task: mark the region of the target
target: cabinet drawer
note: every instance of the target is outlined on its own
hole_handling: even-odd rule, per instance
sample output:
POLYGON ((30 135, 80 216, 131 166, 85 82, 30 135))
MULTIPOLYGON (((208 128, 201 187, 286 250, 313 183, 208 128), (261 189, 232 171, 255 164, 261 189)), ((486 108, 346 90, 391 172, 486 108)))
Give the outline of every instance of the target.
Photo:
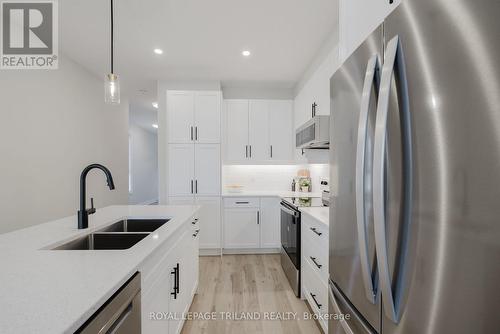
POLYGON ((328 264, 328 243, 314 243, 312 236, 307 236, 302 238, 302 248, 303 262, 309 262, 312 267, 320 276, 325 283, 328 282, 329 273, 328 264))
POLYGON ((328 232, 329 227, 323 223, 319 222, 312 218, 307 215, 303 214, 302 219, 303 230, 302 228, 303 236, 312 241, 315 244, 327 245, 326 246, 328 250, 329 239, 328 232))
MULTIPOLYGON (((310 305, 314 313, 320 316, 328 314, 328 288, 316 273, 309 263, 310 262, 305 262, 302 272, 302 290, 304 297, 310 305)), ((319 321, 326 333, 327 331, 327 326, 326 321, 319 321)))
POLYGON ((256 207, 260 207, 260 198, 246 197, 236 197, 232 198, 225 198, 224 201, 224 207, 227 208, 240 208, 238 207, 245 208, 256 207))

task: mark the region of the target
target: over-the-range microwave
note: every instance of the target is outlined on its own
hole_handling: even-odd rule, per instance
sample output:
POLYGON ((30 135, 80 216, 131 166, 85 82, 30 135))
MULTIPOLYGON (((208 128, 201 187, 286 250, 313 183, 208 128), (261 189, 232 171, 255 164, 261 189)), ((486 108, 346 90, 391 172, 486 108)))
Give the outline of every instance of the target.
POLYGON ((317 115, 296 130, 296 148, 301 149, 305 149, 309 148, 316 149, 320 149, 329 148, 330 136, 329 132, 329 128, 330 116, 321 115, 317 115))

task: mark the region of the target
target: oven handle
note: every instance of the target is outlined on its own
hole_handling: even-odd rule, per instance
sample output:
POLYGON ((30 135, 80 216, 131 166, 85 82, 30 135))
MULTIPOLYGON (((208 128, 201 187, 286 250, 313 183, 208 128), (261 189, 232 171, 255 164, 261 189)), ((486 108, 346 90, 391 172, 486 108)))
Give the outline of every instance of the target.
POLYGON ((281 205, 281 210, 287 214, 291 215, 296 218, 297 216, 298 218, 298 213, 296 211, 292 210, 291 210, 283 205, 283 202, 281 205))

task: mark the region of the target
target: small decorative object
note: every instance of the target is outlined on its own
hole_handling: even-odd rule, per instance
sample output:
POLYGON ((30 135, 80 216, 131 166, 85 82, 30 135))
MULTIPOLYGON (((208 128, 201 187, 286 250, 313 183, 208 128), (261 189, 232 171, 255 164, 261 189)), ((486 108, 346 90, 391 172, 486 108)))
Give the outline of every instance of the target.
POLYGON ((300 188, 302 192, 310 192, 310 190, 311 180, 308 178, 302 178, 300 181, 300 188))

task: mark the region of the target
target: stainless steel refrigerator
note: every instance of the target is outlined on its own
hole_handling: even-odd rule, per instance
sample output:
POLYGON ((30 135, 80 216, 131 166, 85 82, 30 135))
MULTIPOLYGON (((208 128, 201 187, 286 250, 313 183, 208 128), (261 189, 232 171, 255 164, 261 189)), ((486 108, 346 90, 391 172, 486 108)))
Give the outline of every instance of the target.
POLYGON ((352 55, 331 79, 331 161, 332 199, 330 209, 330 314, 350 314, 346 321, 330 320, 329 333, 440 334, 500 333, 500 153, 500 0, 404 0, 401 4, 352 55))

